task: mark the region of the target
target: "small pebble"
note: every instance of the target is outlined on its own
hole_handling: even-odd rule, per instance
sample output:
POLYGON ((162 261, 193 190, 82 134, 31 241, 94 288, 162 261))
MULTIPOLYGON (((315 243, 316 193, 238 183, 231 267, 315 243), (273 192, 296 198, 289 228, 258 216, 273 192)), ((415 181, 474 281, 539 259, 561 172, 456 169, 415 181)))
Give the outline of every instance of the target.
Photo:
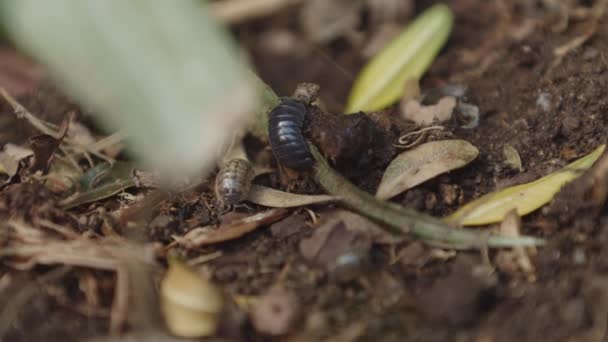
POLYGON ((542 109, 543 111, 548 112, 551 108, 551 96, 549 93, 545 92, 541 92, 538 97, 536 101, 536 105, 542 109))
POLYGON ((586 263, 586 256, 585 251, 580 248, 578 248, 574 250, 573 255, 573 263, 576 265, 582 265, 586 263))
POLYGON ((573 115, 567 115, 562 121, 562 123, 560 131, 564 136, 568 136, 574 133, 580 126, 580 119, 577 117, 573 115))
POLYGON ((460 127, 464 129, 472 129, 477 127, 479 123, 479 108, 475 105, 466 103, 459 101, 456 107, 459 120, 461 122, 460 127))

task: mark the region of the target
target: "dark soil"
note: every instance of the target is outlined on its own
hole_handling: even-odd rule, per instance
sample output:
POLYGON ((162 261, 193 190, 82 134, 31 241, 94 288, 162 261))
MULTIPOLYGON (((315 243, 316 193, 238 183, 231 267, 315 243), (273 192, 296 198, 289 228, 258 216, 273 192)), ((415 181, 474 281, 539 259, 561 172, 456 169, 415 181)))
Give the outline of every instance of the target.
MULTIPOLYGON (((182 253, 191 257, 219 250, 222 255, 206 264, 213 280, 235 299, 263 295, 278 284, 297 297, 299 318, 282 337, 260 334, 249 322, 239 327, 238 339, 316 341, 324 339, 374 341, 604 341, 608 335, 608 211, 592 204, 589 177, 583 177, 564 188, 552 203, 523 219, 523 233, 546 238, 548 242, 534 257, 535 277, 492 268, 497 253, 455 252, 434 249, 412 240, 386 244, 349 230, 349 221, 327 223, 337 212, 334 204, 310 207, 322 219, 314 224, 305 209, 292 210, 288 217, 239 239, 182 253), (321 226, 330 230, 318 257, 306 257, 306 244, 316 237, 321 226), (356 251, 354 262, 336 266, 335 250, 356 251)), ((567 28, 555 29, 559 16, 535 1, 491 1, 457 0, 448 2, 456 16, 451 39, 421 83, 422 92, 450 84, 466 85, 465 101, 480 108, 479 126, 465 130, 453 119, 445 136, 465 139, 481 150, 478 159, 466 167, 429 181, 395 198, 395 202, 442 217, 470 200, 501 187, 532 180, 557 169, 606 142, 608 130, 608 25, 603 17, 593 37, 558 60, 553 50, 584 33, 591 18, 570 18, 567 28), (513 171, 504 163, 503 148, 508 143, 521 155, 524 172, 513 171)), ((312 124, 309 135, 335 163, 338 170, 366 191, 374 191, 388 162, 398 152, 391 144, 406 129, 395 108, 366 117, 361 114, 342 119, 343 106, 354 77, 365 61, 360 48, 344 37, 322 46, 309 43, 296 25, 297 8, 234 27, 234 34, 250 54, 260 76, 280 95, 290 95, 299 82, 319 83, 321 100, 329 118, 312 124), (278 31, 289 33, 294 40, 288 49, 272 49, 268 38, 278 31), (353 136, 331 135, 333 123, 351 128, 353 136)), ((94 314, 78 308, 84 299, 79 283, 81 269, 68 269, 62 274, 50 274, 63 266, 39 267, 20 272, 7 263, 0 264, 0 309, 15 301, 22 301, 2 317, 3 341, 69 341, 107 334, 113 275, 87 270, 100 281, 101 309, 94 314)), ((102 207, 111 212, 117 205, 114 199, 66 212, 58 208, 56 196, 35 182, 11 185, 0 191, 0 218, 19 218, 33 223, 35 217, 49 219, 78 231, 100 231, 104 217, 102 207)), ((149 240, 167 245, 173 236, 218 221, 209 204, 213 202, 212 189, 207 186, 164 200, 150 219, 145 234, 149 240)), ((59 123, 67 112, 76 108, 62 96, 43 88, 38 93, 22 95, 21 102, 43 119, 59 123)), ((22 143, 36 132, 12 118, 8 106, 2 105, 3 118, 0 122, 0 142, 22 143)), ((290 187, 275 176, 263 176, 259 181, 278 187, 290 187)), ((429 1, 416 2, 417 12, 430 5, 429 1)), ((590 1, 581 1, 575 5, 588 10, 590 1)), ((372 30, 364 19, 359 30, 372 30)))

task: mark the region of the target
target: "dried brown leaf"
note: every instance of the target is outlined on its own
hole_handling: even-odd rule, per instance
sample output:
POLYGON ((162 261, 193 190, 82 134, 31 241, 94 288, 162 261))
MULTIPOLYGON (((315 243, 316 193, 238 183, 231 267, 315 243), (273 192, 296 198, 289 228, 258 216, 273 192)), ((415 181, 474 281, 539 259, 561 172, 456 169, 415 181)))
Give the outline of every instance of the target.
POLYGON ((225 224, 220 225, 217 229, 209 226, 196 228, 190 231, 181 237, 175 237, 176 242, 190 248, 194 248, 236 239, 262 226, 276 221, 284 217, 289 212, 285 209, 272 209, 267 211, 262 212, 225 224))
POLYGON ((507 144, 503 146, 503 155, 505 159, 505 164, 509 167, 522 173, 523 169, 521 158, 518 152, 514 147, 509 144, 507 144))
POLYGON ((9 143, 4 146, 4 150, 0 154, 0 172, 7 174, 9 177, 15 175, 18 170, 20 161, 30 156, 34 153, 31 149, 19 146, 9 143))
POLYGON ((308 195, 289 193, 258 185, 252 185, 249 193, 247 196, 246 200, 256 204, 262 205, 267 207, 282 208, 300 207, 313 204, 317 204, 335 201, 337 201, 339 197, 327 195, 308 195))
POLYGON ((465 166, 476 158, 479 152, 477 148, 468 142, 463 140, 442 140, 423 144, 411 150, 405 151, 395 158, 386 169, 376 195, 377 198, 384 199, 389 199, 399 194, 440 174, 465 166))

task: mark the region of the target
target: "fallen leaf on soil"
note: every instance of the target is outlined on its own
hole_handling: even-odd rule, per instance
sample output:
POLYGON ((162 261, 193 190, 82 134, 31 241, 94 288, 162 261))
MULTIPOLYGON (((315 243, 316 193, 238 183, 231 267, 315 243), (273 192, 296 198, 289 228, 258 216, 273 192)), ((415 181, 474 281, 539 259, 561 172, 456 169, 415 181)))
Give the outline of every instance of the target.
POLYGON ((594 151, 561 169, 532 182, 511 187, 485 195, 465 205, 446 218, 447 222, 468 226, 482 225, 501 222, 509 211, 515 208, 518 215, 522 216, 530 213, 550 202, 563 186, 580 176, 584 171, 591 167, 604 151, 606 145, 602 145, 594 151))
POLYGON ((173 335, 183 337, 203 337, 213 335, 217 329, 219 321, 219 315, 223 308, 224 302, 221 291, 199 274, 192 268, 178 260, 169 258, 169 268, 160 285, 160 291, 161 305, 167 327, 173 335))
POLYGON ((404 118, 423 126, 432 124, 434 122, 444 122, 450 119, 456 104, 456 98, 449 96, 447 96, 439 100, 438 104, 425 106, 420 104, 417 100, 412 99, 402 102, 401 109, 404 118))
POLYGON ((97 201, 110 197, 126 189, 137 185, 132 175, 136 165, 131 162, 115 162, 112 166, 106 163, 100 164, 83 174, 79 181, 80 185, 80 189, 74 194, 65 199, 60 203, 64 209, 69 209, 80 205, 97 201))
POLYGON ((376 193, 376 197, 380 199, 389 199, 399 194, 440 174, 462 167, 466 165, 476 158, 479 152, 477 148, 468 142, 461 140, 443 140, 426 143, 402 153, 391 162, 385 171, 383 177, 376 193))
POLYGON ((25 158, 33 155, 33 151, 31 149, 15 145, 11 143, 7 143, 4 147, 4 150, 0 154, 0 173, 6 173, 9 177, 15 175, 18 169, 19 162, 25 158))
POLYGON ((520 172, 524 171, 523 170, 521 158, 518 152, 514 147, 509 144, 507 144, 503 146, 503 155, 505 159, 505 164, 509 167, 520 172))
POLYGON ((409 79, 419 79, 431 64, 448 37, 452 28, 453 16, 450 10, 446 5, 440 4, 429 8, 408 25, 402 34, 390 43, 374 58, 366 65, 357 78, 349 96, 346 113, 355 113, 361 111, 369 112, 382 109, 390 105, 399 99, 403 92, 405 82, 409 79))
MULTIPOLYGON (((510 250, 502 250, 498 251, 495 260, 497 268, 504 272, 508 273, 515 276, 519 271, 523 272, 529 281, 533 281, 536 279, 534 266, 530 259, 529 253, 535 253, 535 248, 514 247, 510 250)), ((521 220, 515 209, 513 209, 506 215, 499 228, 501 235, 517 237, 520 236, 521 220)))
POLYGON ((189 248, 194 248, 236 239, 254 230, 259 227, 272 223, 284 217, 289 212, 285 209, 273 209, 259 213, 237 220, 231 222, 227 224, 223 224, 216 228, 209 226, 196 228, 190 231, 183 236, 178 236, 174 237, 176 242, 189 248))
POLYGON ((299 303, 297 297, 291 292, 280 286, 274 286, 265 295, 261 296, 255 304, 251 314, 251 321, 256 331, 273 336, 282 335, 290 331, 296 322, 301 313, 299 303))
POLYGON ((335 201, 337 201, 338 197, 327 195, 308 195, 289 193, 258 185, 252 185, 249 193, 247 196, 246 200, 256 204, 268 207, 281 208, 299 207, 313 204, 317 204, 335 201))

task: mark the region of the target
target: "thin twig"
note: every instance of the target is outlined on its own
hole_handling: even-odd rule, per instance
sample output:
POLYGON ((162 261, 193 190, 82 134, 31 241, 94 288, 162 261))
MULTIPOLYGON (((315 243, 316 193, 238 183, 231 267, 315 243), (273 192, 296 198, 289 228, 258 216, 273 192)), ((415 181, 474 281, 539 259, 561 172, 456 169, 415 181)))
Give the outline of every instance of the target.
POLYGON ((384 224, 391 233, 398 234, 411 234, 430 244, 456 249, 477 249, 487 247, 537 246, 545 242, 541 239, 527 236, 515 237, 483 233, 475 230, 467 229, 456 229, 433 217, 389 202, 381 201, 361 190, 334 171, 313 144, 309 144, 311 152, 315 160, 314 175, 316 181, 329 193, 340 197, 343 203, 361 214, 384 224))

